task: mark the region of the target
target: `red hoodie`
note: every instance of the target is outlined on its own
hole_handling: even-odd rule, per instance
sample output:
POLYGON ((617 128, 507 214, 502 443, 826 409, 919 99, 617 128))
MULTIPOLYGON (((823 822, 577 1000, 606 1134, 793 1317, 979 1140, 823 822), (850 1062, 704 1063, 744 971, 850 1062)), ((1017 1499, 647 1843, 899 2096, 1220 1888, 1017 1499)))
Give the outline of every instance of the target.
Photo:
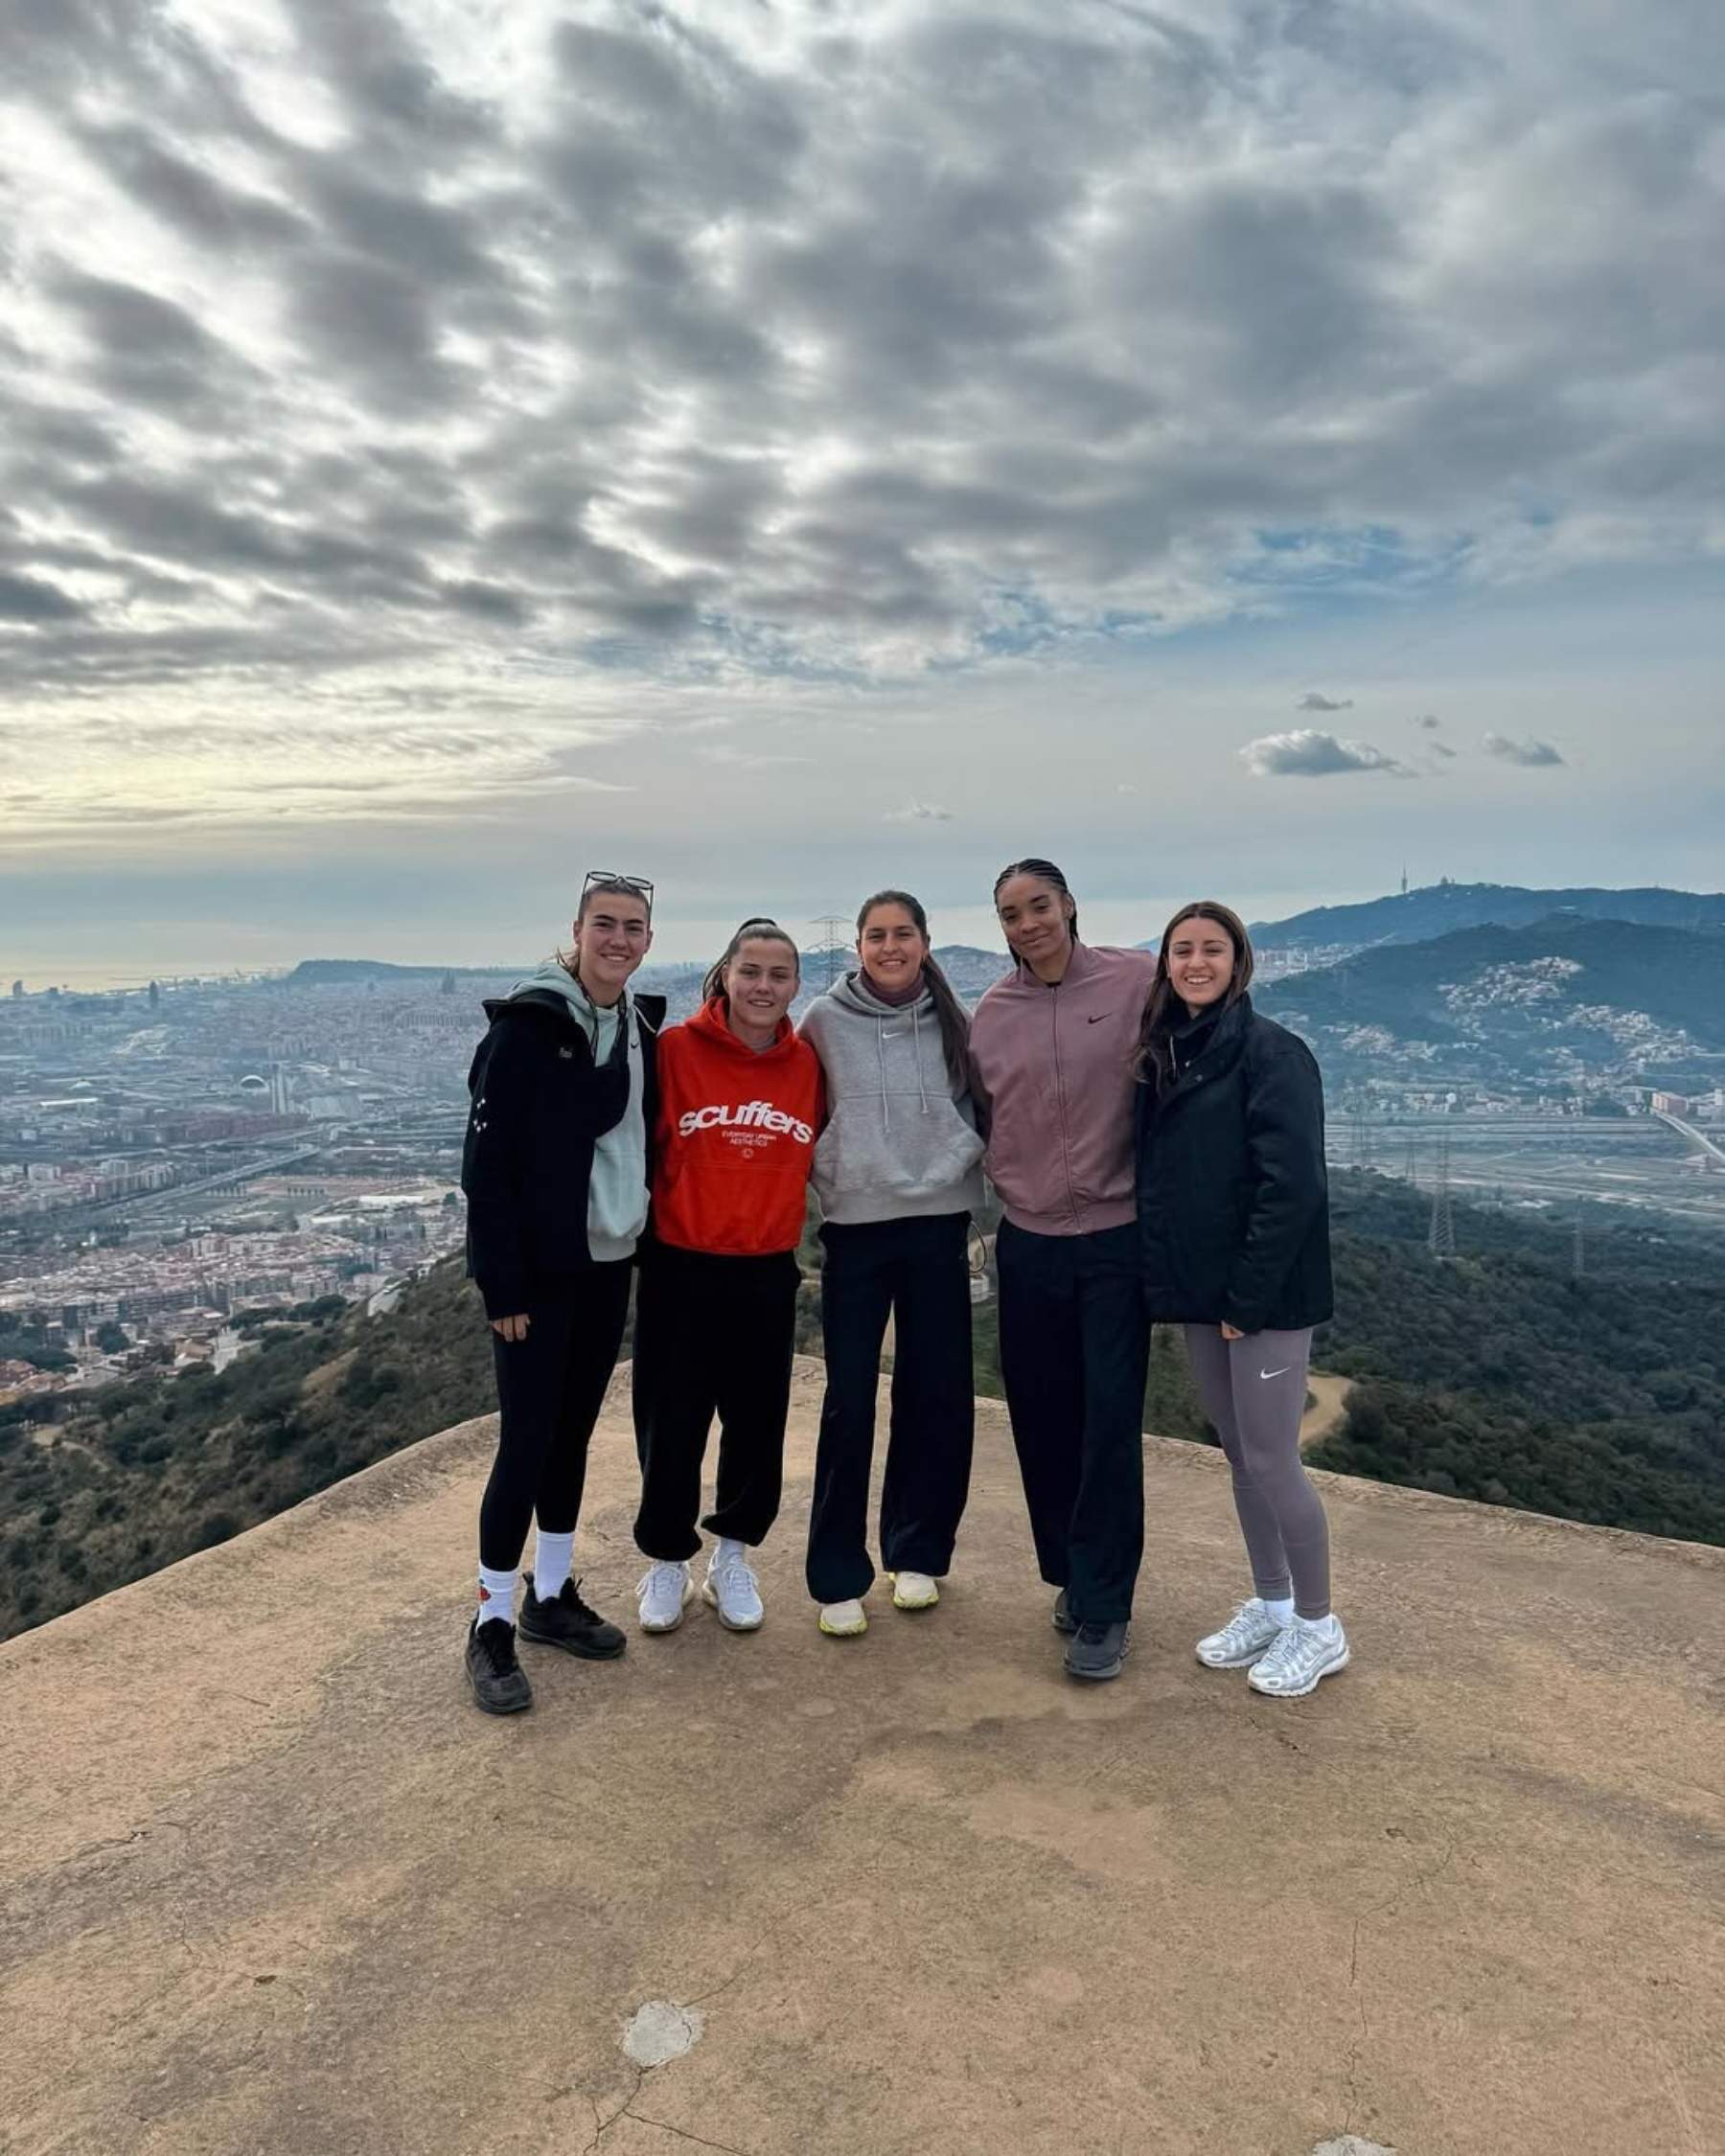
POLYGON ((658 1119, 653 1187, 653 1228, 661 1242, 678 1248, 719 1255, 758 1256, 794 1249, 801 1237, 814 1142, 822 1116, 822 1080, 817 1055, 784 1021, 772 1046, 758 1053, 731 1034, 717 998, 689 1019, 662 1033, 657 1044, 658 1119))

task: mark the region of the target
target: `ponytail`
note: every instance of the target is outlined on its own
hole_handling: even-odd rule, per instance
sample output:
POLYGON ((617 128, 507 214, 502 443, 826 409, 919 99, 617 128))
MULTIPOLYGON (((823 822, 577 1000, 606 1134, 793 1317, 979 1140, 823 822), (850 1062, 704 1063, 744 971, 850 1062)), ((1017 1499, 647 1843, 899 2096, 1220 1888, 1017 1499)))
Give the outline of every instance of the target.
POLYGON ((932 952, 923 960, 923 973, 933 1000, 943 1044, 946 1066, 955 1095, 972 1089, 968 1014, 932 952))
POLYGON ((728 1011, 728 998, 724 984, 726 971, 746 940, 764 940, 779 942, 788 947, 796 962, 800 979, 800 952, 794 939, 770 917, 757 916, 746 919, 732 936, 724 952, 709 970, 703 980, 702 994, 703 1004, 718 998, 728 1011))

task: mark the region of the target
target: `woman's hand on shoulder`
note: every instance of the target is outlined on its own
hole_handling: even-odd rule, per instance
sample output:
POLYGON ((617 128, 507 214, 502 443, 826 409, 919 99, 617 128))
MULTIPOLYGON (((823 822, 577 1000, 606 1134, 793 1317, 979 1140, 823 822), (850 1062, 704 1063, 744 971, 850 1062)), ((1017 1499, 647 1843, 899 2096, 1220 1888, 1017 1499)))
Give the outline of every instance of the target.
POLYGON ((1219 1324, 1220 1334, 1225 1341, 1230 1342, 1237 1341, 1245 1337, 1242 1331, 1224 1321, 1219 1324))

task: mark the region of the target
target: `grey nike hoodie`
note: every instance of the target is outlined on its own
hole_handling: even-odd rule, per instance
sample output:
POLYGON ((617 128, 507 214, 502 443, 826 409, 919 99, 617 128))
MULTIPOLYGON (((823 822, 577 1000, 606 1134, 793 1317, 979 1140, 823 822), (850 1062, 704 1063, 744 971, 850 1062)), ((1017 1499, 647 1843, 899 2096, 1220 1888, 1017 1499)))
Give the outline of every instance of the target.
POLYGON ((860 971, 840 978, 806 1012, 798 1030, 816 1051, 825 1076, 829 1117, 815 1151, 811 1177, 826 1220, 845 1225, 977 1210, 985 1199, 980 1162, 984 1148, 968 1089, 954 1089, 947 1065, 933 996, 926 987, 915 1002, 896 1008, 876 998, 860 971))

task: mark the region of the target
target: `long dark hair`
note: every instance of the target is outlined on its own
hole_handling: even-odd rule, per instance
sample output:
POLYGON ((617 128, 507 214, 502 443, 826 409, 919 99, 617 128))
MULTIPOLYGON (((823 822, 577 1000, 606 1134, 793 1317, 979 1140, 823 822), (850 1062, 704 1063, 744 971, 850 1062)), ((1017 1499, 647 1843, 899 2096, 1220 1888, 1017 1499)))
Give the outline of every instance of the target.
POLYGON ((724 984, 724 974, 745 941, 753 940, 778 941, 788 947, 796 962, 800 980, 800 952, 794 937, 769 917, 751 917, 742 923, 732 936, 724 952, 709 970, 703 980, 702 993, 703 1004, 718 997, 728 1013, 729 999, 724 984))
MULTIPOLYGON (((922 971, 934 1003, 948 1073, 955 1093, 969 1089, 971 1077, 968 1043, 970 1020, 929 947, 922 962, 922 971)), ((928 947, 930 935, 927 914, 921 903, 909 892, 888 887, 873 894, 862 904, 857 918, 857 931, 860 942, 869 915, 878 906, 894 905, 906 909, 928 947)))
POLYGON ((1224 998, 1214 1008, 1218 1015, 1239 1000, 1248 989, 1254 971, 1254 955, 1246 927, 1237 913, 1218 901, 1203 900, 1187 903, 1172 916, 1161 938, 1154 982, 1141 1023, 1135 1071, 1139 1083, 1148 1083, 1159 1095, 1172 1084, 1175 1073, 1170 1035, 1184 1021, 1185 1008, 1173 987, 1169 975, 1167 954, 1169 941, 1181 924, 1195 918, 1213 922, 1227 932, 1234 949, 1232 974, 1224 998))
MULTIPOLYGON (((996 878, 993 887, 993 896, 998 905, 999 894, 1004 883, 1019 875, 1029 875, 1050 883, 1064 896, 1070 899, 1071 893, 1063 872, 1050 860, 1038 857, 1028 857, 1008 864, 996 878)), ((1079 940, 1077 908, 1074 904, 1067 924, 1071 940, 1075 945, 1079 940)))

